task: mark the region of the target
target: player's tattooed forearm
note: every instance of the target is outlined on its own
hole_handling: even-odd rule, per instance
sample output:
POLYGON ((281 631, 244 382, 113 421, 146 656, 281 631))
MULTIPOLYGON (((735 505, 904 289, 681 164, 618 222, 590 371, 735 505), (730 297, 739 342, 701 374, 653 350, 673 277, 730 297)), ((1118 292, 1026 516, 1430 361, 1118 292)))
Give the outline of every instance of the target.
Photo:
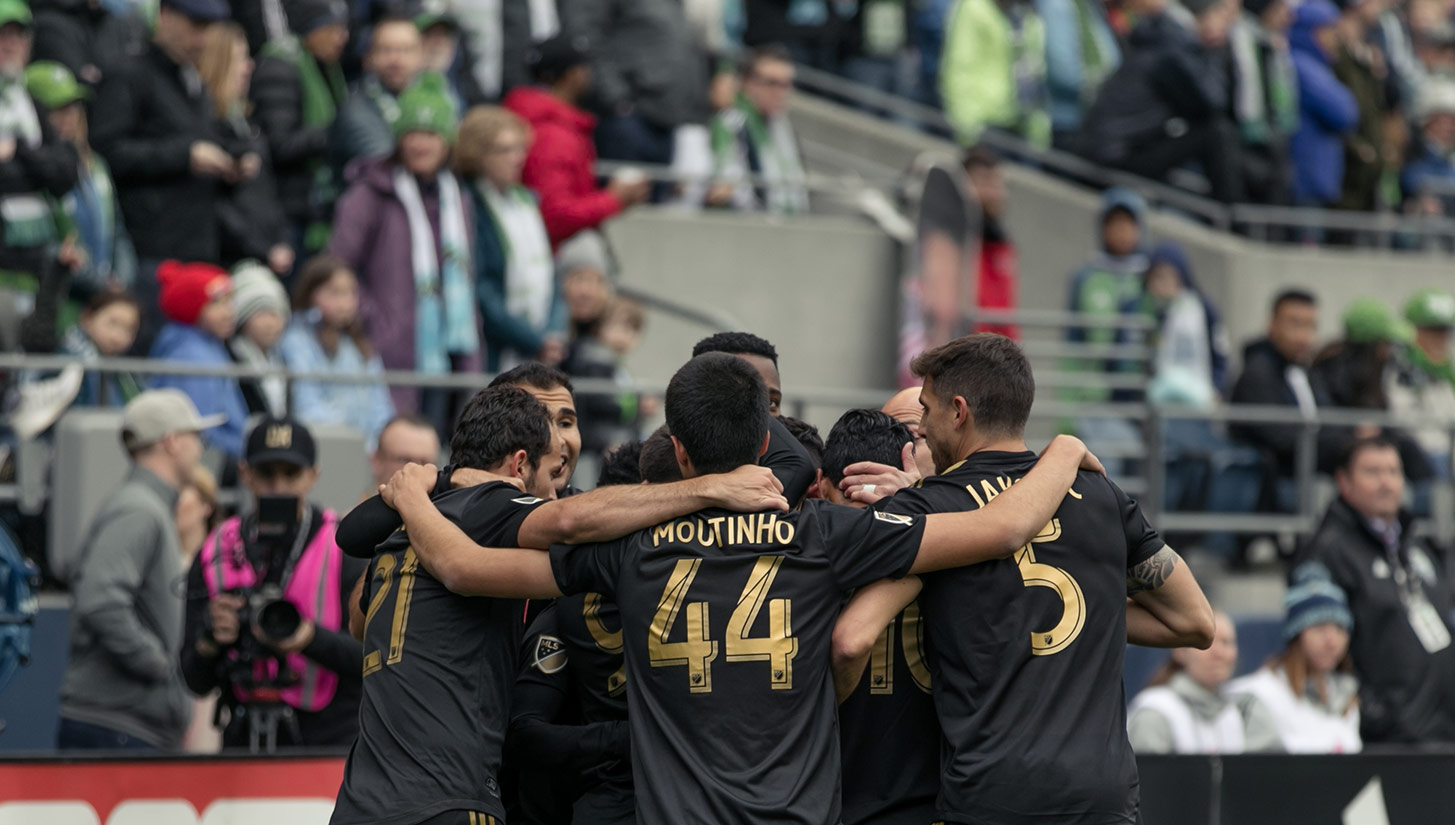
POLYGON ((1179 555, 1169 547, 1164 547, 1147 560, 1128 568, 1126 580, 1128 595, 1151 590, 1155 590, 1163 586, 1180 560, 1179 555))

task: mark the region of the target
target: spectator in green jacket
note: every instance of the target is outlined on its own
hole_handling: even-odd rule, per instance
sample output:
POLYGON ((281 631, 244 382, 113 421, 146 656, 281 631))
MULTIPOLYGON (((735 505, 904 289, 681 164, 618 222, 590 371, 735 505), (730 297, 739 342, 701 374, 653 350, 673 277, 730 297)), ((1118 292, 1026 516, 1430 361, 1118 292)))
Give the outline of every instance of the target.
POLYGON ((940 89, 947 118, 954 128, 958 139, 968 145, 977 142, 985 128, 995 128, 1017 133, 1037 147, 1050 146, 1051 122, 1046 78, 1045 27, 1031 3, 1024 0, 959 0, 953 9, 946 32, 941 66, 940 89))

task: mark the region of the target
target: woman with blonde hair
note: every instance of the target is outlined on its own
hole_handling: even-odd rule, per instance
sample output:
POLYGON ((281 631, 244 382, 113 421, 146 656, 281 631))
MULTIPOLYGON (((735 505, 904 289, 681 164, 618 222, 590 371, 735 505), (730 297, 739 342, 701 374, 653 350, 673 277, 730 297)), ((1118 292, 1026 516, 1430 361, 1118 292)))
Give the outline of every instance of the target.
POLYGON ((532 137, 528 124, 513 112, 494 106, 472 107, 461 123, 456 150, 456 167, 460 178, 466 182, 474 205, 476 250, 475 276, 487 348, 487 367, 491 372, 505 370, 531 358, 554 365, 565 357, 566 310, 560 294, 550 242, 535 195, 521 184, 521 175, 532 137))
POLYGON ((288 242, 288 228, 277 193, 267 144, 257 126, 250 120, 251 106, 248 97, 253 66, 243 29, 234 22, 212 24, 206 33, 204 50, 197 68, 213 106, 214 128, 221 146, 237 160, 234 174, 225 180, 218 211, 224 267, 249 258, 265 262, 274 275, 286 275, 293 267, 294 253, 288 242))
POLYGON ((1236 667, 1238 655, 1236 628, 1228 614, 1220 610, 1216 614, 1216 627, 1213 644, 1206 650, 1183 648, 1173 650, 1169 659, 1130 704, 1128 718, 1128 737, 1137 754, 1156 753, 1195 754, 1210 753, 1231 754, 1278 749, 1272 721, 1261 713, 1247 720, 1224 690, 1236 667))
POLYGON ((1301 566, 1285 596, 1284 650, 1255 672, 1231 682, 1226 690, 1247 712, 1261 708, 1274 722, 1282 748, 1289 753, 1352 753, 1361 750, 1358 680, 1354 677, 1348 655, 1353 619, 1344 591, 1335 584, 1321 564, 1301 566))

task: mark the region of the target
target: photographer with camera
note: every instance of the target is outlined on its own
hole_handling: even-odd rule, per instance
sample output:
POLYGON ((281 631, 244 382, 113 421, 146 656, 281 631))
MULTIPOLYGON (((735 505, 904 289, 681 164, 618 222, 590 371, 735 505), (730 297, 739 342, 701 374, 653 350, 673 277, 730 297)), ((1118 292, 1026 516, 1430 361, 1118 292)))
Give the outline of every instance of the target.
POLYGON ((223 729, 223 748, 247 747, 255 752, 284 747, 322 747, 350 745, 357 734, 363 646, 347 634, 348 598, 366 563, 343 555, 334 541, 338 515, 306 500, 317 480, 316 449, 311 433, 295 420, 268 417, 259 422, 248 437, 240 476, 258 502, 253 514, 228 519, 209 535, 189 572, 182 670, 188 686, 200 696, 221 687, 217 724, 223 729))

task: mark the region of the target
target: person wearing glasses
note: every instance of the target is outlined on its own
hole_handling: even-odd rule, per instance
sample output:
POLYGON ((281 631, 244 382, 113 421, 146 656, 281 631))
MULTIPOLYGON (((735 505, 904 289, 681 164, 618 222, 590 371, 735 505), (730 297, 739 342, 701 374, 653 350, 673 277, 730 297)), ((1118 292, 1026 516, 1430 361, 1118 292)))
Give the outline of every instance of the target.
POLYGON ((800 146, 787 116, 795 77, 793 61, 785 47, 773 45, 756 48, 750 54, 740 70, 741 90, 734 105, 714 116, 711 129, 715 173, 714 182, 706 197, 706 205, 744 211, 764 211, 785 216, 808 212, 809 203, 804 166, 800 146))

